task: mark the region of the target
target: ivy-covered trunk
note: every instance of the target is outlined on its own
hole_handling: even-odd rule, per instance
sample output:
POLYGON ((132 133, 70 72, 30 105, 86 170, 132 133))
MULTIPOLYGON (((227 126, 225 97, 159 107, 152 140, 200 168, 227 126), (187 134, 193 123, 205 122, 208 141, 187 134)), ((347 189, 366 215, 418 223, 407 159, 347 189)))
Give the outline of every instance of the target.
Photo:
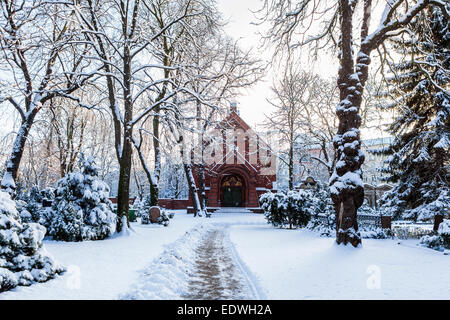
POLYGON ((364 194, 361 167, 364 161, 364 155, 361 150, 360 133, 361 118, 359 114, 365 82, 367 78, 368 66, 370 62, 369 56, 361 50, 358 55, 356 65, 354 65, 352 32, 353 24, 353 13, 355 2, 340 1, 341 16, 340 14, 341 33, 339 58, 340 64, 337 83, 340 91, 340 100, 336 111, 339 121, 338 132, 334 139, 334 144, 337 160, 334 172, 330 179, 331 195, 337 215, 336 232, 336 242, 345 244, 349 243, 356 247, 362 242, 358 231, 357 216, 357 210, 363 204, 364 194))

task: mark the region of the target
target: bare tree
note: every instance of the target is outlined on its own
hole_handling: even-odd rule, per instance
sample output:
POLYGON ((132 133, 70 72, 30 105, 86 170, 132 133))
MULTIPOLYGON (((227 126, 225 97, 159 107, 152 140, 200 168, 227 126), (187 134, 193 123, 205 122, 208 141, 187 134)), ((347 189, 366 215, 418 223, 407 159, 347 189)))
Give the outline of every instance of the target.
POLYGON ((108 105, 113 119, 116 155, 119 163, 118 199, 117 212, 119 218, 117 228, 119 232, 129 225, 128 218, 133 142, 133 129, 151 114, 155 115, 163 108, 172 108, 174 104, 167 104, 178 91, 178 85, 173 86, 170 92, 163 94, 168 82, 174 83, 172 79, 165 78, 166 70, 177 69, 160 63, 155 55, 166 55, 158 40, 164 37, 169 29, 176 26, 189 17, 196 16, 202 12, 203 7, 199 0, 187 1, 189 3, 196 3, 198 6, 189 6, 190 10, 186 10, 185 6, 165 0, 135 0, 107 1, 87 0, 82 2, 82 6, 74 5, 80 23, 83 27, 82 31, 93 50, 94 56, 87 57, 102 64, 102 71, 98 73, 105 81, 104 93, 107 97, 108 105), (151 11, 165 8, 166 22, 163 27, 153 22, 155 18, 151 11), (137 109, 139 99, 145 99, 147 102, 143 109, 137 109))
MULTIPOLYGON (((147 19, 152 22, 152 28, 160 33, 159 37, 154 39, 152 46, 157 49, 153 54, 155 60, 164 67, 162 85, 155 100, 157 102, 165 99, 175 88, 174 84, 179 82, 173 79, 176 75, 175 70, 179 70, 180 63, 189 64, 186 60, 186 51, 185 46, 186 42, 195 42, 198 34, 202 32, 210 34, 217 25, 214 20, 217 15, 214 11, 214 7, 210 1, 179 1, 175 4, 169 1, 149 1, 144 3, 147 10, 147 19), (173 24, 174 17, 173 12, 179 12, 178 15, 184 15, 180 23, 173 24)), ((158 205, 159 191, 158 183, 161 171, 161 158, 162 150, 160 133, 161 117, 168 116, 158 104, 151 113, 142 121, 138 139, 133 139, 134 145, 137 150, 141 164, 147 176, 150 187, 150 203, 154 206, 158 205), (150 169, 149 160, 145 156, 142 149, 145 141, 144 136, 150 136, 152 140, 154 170, 150 169)))
POLYGON ((72 43, 78 37, 73 22, 73 11, 68 9, 64 6, 44 1, 31 1, 5 0, 0 3, 2 11, 0 18, 0 48, 2 55, 2 61, 0 67, 5 76, 2 80, 0 102, 9 102, 19 114, 21 123, 14 142, 11 154, 6 164, 6 170, 1 181, 1 188, 13 193, 26 142, 37 114, 44 106, 56 97, 63 97, 79 101, 72 94, 83 86, 95 74, 88 71, 89 65, 82 57, 85 47, 81 47, 81 51, 75 49, 72 43))
POLYGON ((265 127, 273 131, 280 135, 281 151, 285 146, 288 152, 280 151, 278 158, 288 166, 288 180, 289 190, 292 190, 294 186, 294 157, 295 147, 300 137, 298 132, 302 131, 303 117, 302 115, 311 104, 314 97, 312 87, 310 84, 314 79, 314 75, 306 73, 301 73, 295 70, 292 65, 288 65, 282 79, 276 84, 272 85, 272 92, 274 96, 274 100, 270 99, 266 100, 274 107, 274 111, 270 115, 266 115, 265 127))
POLYGON ((290 50, 310 44, 315 44, 318 50, 330 44, 339 48, 338 57, 340 64, 337 83, 340 95, 336 113, 339 120, 338 131, 334 139, 334 144, 337 160, 336 166, 330 181, 332 197, 337 214, 337 227, 336 242, 345 244, 350 243, 356 247, 361 243, 357 221, 357 210, 363 204, 364 194, 361 167, 365 157, 361 150, 360 133, 361 120, 360 111, 364 90, 369 73, 370 56, 373 51, 382 50, 386 39, 409 31, 407 26, 416 15, 431 4, 441 7, 445 17, 450 18, 448 4, 439 0, 388 0, 377 27, 370 33, 369 29, 373 8, 373 0, 340 0, 335 2, 308 0, 265 0, 261 12, 265 12, 264 19, 272 24, 268 37, 282 47, 290 50), (358 32, 359 43, 355 42, 354 32, 358 32), (312 30, 319 30, 317 34, 312 34, 312 30), (314 21, 319 29, 313 28, 314 21), (359 17, 362 23, 356 25, 359 17))

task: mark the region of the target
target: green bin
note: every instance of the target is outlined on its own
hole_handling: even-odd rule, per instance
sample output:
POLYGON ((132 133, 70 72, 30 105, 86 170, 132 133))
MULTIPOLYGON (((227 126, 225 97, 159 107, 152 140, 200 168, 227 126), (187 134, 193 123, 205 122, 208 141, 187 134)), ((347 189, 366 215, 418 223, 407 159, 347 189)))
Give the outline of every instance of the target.
POLYGON ((129 212, 129 221, 132 222, 136 222, 136 210, 134 209, 130 209, 129 212))

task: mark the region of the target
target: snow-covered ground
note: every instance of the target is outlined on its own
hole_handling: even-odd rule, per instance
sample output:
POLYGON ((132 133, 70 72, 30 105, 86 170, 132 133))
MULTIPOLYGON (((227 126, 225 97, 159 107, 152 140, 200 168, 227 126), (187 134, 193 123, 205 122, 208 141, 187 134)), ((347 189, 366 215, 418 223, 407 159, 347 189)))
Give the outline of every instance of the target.
POLYGON ((263 216, 249 213, 216 213, 210 218, 195 218, 182 212, 177 212, 169 227, 133 225, 135 232, 130 235, 99 241, 72 243, 45 241, 46 249, 70 271, 46 283, 22 287, 0 294, 0 299, 177 299, 199 296, 215 297, 217 291, 207 295, 197 295, 196 290, 228 290, 219 293, 219 297, 235 297, 279 299, 450 299, 450 256, 429 249, 416 247, 417 240, 402 240, 400 246, 397 240, 363 240, 363 247, 357 249, 335 245, 333 238, 321 238, 316 234, 306 230, 294 230, 276 229, 266 224, 263 216), (209 286, 204 274, 217 272, 212 279, 215 285, 209 286), (208 255, 200 255, 207 249, 218 259, 209 259, 208 255), (210 262, 215 268, 205 268, 210 262))
POLYGON ((286 230, 276 229, 268 226, 234 226, 231 230, 231 240, 235 245, 241 258, 258 279, 265 292, 268 299, 450 299, 450 256, 434 250, 416 246, 417 240, 395 240, 363 239, 363 246, 357 249, 335 245, 334 238, 322 238, 307 230, 286 230))
POLYGON ((0 299, 116 299, 118 295, 126 291, 132 283, 136 282, 141 271, 154 259, 163 252, 165 245, 174 242, 198 222, 183 212, 177 212, 171 224, 167 227, 156 225, 142 225, 138 223, 132 223, 133 232, 128 236, 122 236, 100 241, 71 242, 49 241, 44 241, 45 248, 63 265, 69 269, 65 274, 47 282, 26 287, 18 287, 11 291, 0 293, 0 299))

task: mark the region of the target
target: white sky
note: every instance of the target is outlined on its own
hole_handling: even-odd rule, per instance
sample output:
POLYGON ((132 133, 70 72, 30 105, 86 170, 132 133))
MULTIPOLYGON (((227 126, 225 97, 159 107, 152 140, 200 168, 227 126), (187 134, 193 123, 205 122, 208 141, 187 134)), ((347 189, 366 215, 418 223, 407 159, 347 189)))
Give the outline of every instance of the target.
MULTIPOLYGON (((262 0, 218 0, 219 9, 222 13, 224 18, 228 23, 225 27, 225 31, 231 36, 236 39, 240 39, 240 45, 244 48, 249 49, 251 48, 256 57, 266 60, 271 60, 272 54, 268 49, 259 49, 260 45, 260 36, 257 31, 262 32, 266 26, 260 26, 252 25, 258 20, 253 12, 261 8, 262 4, 262 0)), ((273 82, 273 78, 276 77, 276 66, 273 70, 269 70, 263 81, 257 84, 252 88, 243 92, 242 96, 239 97, 235 100, 239 103, 240 114, 245 121, 256 130, 263 129, 258 126, 265 120, 265 114, 269 115, 273 108, 266 100, 271 97, 271 87, 273 82)), ((296 54, 300 56, 301 63, 306 70, 317 73, 327 80, 337 76, 338 66, 338 62, 336 54, 323 50, 319 55, 318 61, 311 61, 310 53, 307 48, 297 50, 296 54)), ((372 15, 371 32, 378 26, 378 22, 384 7, 385 0, 378 1, 373 9, 372 15)), ((361 128, 362 139, 377 138, 388 134, 377 129, 361 128)), ((371 68, 374 68, 378 61, 373 57, 373 62, 371 68)))
MULTIPOLYGON (((240 45, 247 50, 251 48, 255 56, 264 60, 271 60, 271 51, 264 49, 259 49, 260 45, 260 36, 257 31, 263 32, 264 27, 252 25, 257 20, 253 12, 261 8, 262 4, 262 0, 218 0, 219 8, 223 14, 224 20, 228 22, 225 28, 226 32, 235 39, 240 39, 240 45)), ((263 81, 257 84, 251 89, 244 91, 242 96, 236 99, 238 103, 242 118, 251 126, 255 129, 263 122, 265 118, 264 114, 269 114, 272 110, 272 106, 265 100, 271 97, 271 88, 273 81, 273 77, 277 75, 273 70, 269 70, 263 81)), ((334 57, 324 53, 321 57, 320 62, 308 62, 309 66, 314 68, 318 72, 325 78, 331 78, 337 74, 337 61, 334 57)), ((302 54, 306 61, 308 54, 302 54)))
MULTIPOLYGON (((239 39, 240 45, 245 49, 252 49, 252 53, 257 57, 266 61, 270 60, 272 55, 269 49, 260 49, 260 36, 257 31, 263 32, 264 27, 250 24, 257 21, 253 11, 260 9, 262 4, 262 0, 218 0, 219 9, 222 13, 224 18, 228 23, 225 27, 226 32, 235 39, 239 39)), ((271 87, 273 80, 277 73, 272 70, 268 70, 266 77, 260 82, 250 89, 244 90, 242 96, 236 98, 242 118, 257 131, 259 126, 265 119, 265 114, 269 114, 273 110, 270 104, 265 100, 271 97, 271 87)), ((307 66, 325 78, 330 78, 336 76, 338 68, 338 62, 335 55, 325 52, 321 53, 319 61, 309 61, 309 52, 305 49, 299 52, 304 66, 307 66)), ((4 112, 0 111, 0 119, 7 122, 7 126, 3 125, 0 132, 4 132, 6 128, 10 131, 9 126, 12 126, 14 122, 9 112, 4 112)), ((6 111, 5 104, 2 105, 6 111)))

